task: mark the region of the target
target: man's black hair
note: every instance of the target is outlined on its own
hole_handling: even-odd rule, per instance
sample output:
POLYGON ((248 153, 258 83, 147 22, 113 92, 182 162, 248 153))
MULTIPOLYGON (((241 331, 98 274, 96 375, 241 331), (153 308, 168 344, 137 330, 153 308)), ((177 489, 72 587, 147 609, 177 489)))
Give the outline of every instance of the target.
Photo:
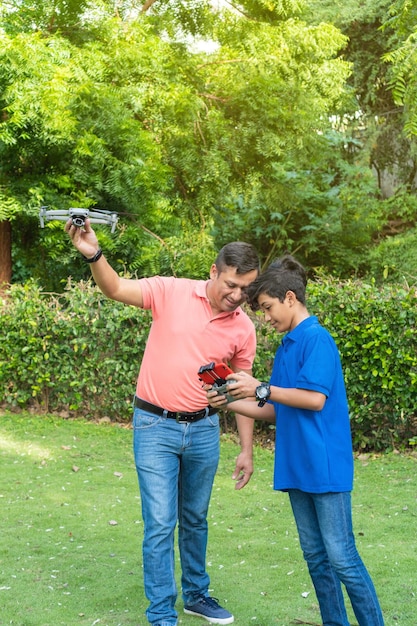
POLYGON ((299 302, 305 305, 305 296, 307 281, 307 276, 304 268, 295 258, 290 255, 285 256, 272 262, 264 272, 247 287, 248 302, 253 310, 259 310, 258 298, 260 294, 264 293, 283 302, 288 291, 294 292, 299 302))
POLYGON ((255 270, 260 271, 260 262, 255 248, 250 244, 238 241, 236 242, 231 242, 222 247, 215 261, 215 264, 220 274, 227 267, 231 267, 236 268, 236 274, 244 274, 255 270))

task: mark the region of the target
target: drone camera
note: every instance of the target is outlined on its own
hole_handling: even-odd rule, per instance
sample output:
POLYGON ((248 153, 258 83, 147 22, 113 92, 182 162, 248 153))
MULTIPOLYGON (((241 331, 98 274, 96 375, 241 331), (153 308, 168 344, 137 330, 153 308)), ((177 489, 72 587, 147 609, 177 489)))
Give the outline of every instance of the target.
POLYGON ((85 209, 74 208, 70 208, 69 211, 69 216, 72 220, 72 224, 77 227, 83 227, 85 224, 85 220, 89 215, 89 211, 85 209))

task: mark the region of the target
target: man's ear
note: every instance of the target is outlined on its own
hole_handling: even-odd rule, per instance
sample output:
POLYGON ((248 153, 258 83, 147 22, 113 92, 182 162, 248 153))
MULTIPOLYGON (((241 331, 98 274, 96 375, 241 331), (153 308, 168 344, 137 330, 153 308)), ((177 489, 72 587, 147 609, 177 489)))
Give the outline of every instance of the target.
POLYGON ((211 279, 215 279, 217 278, 219 273, 217 267, 215 263, 213 263, 210 269, 210 277, 211 279))

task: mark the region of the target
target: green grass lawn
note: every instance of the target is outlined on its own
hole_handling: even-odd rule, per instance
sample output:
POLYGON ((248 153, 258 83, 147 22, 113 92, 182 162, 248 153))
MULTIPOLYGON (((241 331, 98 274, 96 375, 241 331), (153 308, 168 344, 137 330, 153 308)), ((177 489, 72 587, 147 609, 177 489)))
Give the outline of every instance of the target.
MULTIPOLYGON (((0 626, 146 626, 141 560, 142 523, 136 473, 134 469, 130 429, 118 426, 21 414, 1 414, 0 424, 0 626)), ((211 594, 234 613, 236 626, 289 626, 297 623, 320 624, 317 602, 298 543, 297 534, 286 494, 272 491, 273 452, 259 447, 255 451, 255 475, 243 491, 235 491, 231 477, 238 448, 231 438, 223 437, 220 469, 215 482, 209 517, 208 569, 211 577, 211 594)), ((417 626, 417 458, 411 455, 390 454, 356 459, 356 475, 353 496, 354 523, 359 550, 375 582, 387 625, 417 626)), ((185 626, 202 626, 208 622, 182 614, 181 598, 178 599, 179 623, 185 626)), ((357 623, 350 611, 351 624, 357 623)))

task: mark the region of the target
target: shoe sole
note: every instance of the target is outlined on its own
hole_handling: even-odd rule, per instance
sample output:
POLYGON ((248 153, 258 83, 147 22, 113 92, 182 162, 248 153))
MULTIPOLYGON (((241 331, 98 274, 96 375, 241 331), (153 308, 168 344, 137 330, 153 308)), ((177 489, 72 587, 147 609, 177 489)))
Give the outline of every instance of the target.
POLYGON ((234 616, 228 617, 209 617, 206 615, 201 614, 203 613, 196 613, 195 611, 191 611, 188 609, 184 609, 184 613, 188 615, 195 615, 198 617, 202 617, 202 618, 207 620, 211 624, 221 624, 225 625, 228 624, 232 624, 235 620, 234 616))

